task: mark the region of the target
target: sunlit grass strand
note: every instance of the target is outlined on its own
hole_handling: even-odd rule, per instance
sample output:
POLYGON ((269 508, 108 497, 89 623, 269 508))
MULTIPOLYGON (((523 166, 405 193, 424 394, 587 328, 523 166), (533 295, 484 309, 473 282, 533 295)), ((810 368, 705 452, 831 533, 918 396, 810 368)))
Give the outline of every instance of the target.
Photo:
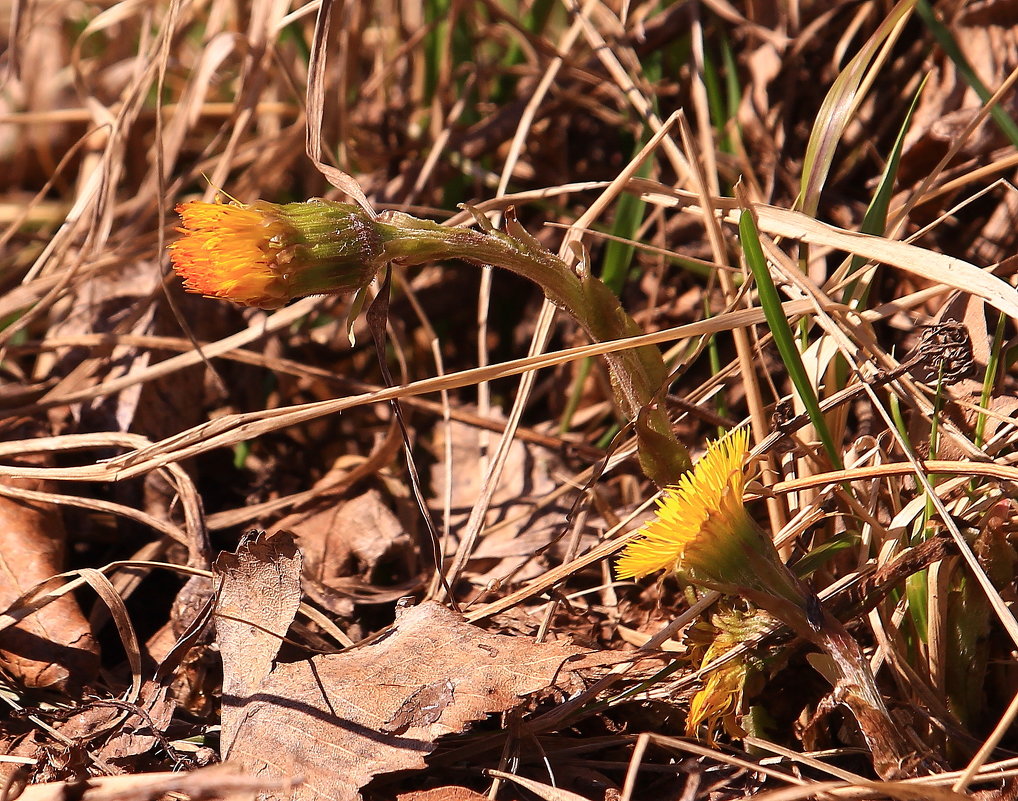
POLYGON ((790 379, 805 408, 831 462, 837 468, 842 467, 842 460, 826 422, 813 386, 809 379, 789 323, 785 316, 777 289, 771 277, 759 239, 759 235, 750 211, 743 210, 739 222, 740 239, 747 264, 755 279, 760 303, 769 326, 776 346, 789 374, 790 379))

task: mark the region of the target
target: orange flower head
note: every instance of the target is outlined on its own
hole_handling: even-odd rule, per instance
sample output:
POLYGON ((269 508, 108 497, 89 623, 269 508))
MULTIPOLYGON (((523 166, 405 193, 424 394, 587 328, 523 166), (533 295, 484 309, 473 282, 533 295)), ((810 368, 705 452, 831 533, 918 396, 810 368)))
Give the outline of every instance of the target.
POLYGON ((313 294, 354 291, 369 283, 381 262, 382 244, 367 213, 354 205, 318 200, 306 203, 276 204, 259 201, 254 204, 187 202, 175 207, 182 219, 181 238, 169 246, 172 264, 188 291, 263 308, 278 308, 293 298, 313 294))
POLYGON ((285 228, 279 220, 248 206, 191 201, 176 206, 184 225, 178 230, 185 236, 170 245, 171 260, 186 290, 209 296, 229 299, 246 305, 276 307, 284 304, 287 298, 285 273, 278 268, 277 257, 281 251, 285 228))

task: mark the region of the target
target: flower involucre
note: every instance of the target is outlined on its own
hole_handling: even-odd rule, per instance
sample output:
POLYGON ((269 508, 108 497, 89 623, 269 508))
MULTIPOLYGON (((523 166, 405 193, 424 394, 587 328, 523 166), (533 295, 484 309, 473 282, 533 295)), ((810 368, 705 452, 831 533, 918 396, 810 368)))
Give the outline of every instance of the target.
POLYGON ((278 308, 294 297, 335 292, 355 291, 370 282, 380 264, 383 248, 370 216, 356 205, 319 200, 303 203, 275 204, 257 200, 255 204, 187 202, 175 207, 182 219, 181 238, 169 246, 172 263, 186 290, 262 308, 278 308))
POLYGON ((656 518, 645 526, 640 536, 625 548, 616 566, 616 574, 619 579, 636 578, 664 569, 682 569, 684 556, 691 547, 710 548, 710 543, 697 541, 715 534, 716 525, 706 525, 712 517, 727 516, 742 510, 742 500, 745 478, 743 467, 748 454, 749 433, 746 428, 741 428, 710 444, 705 455, 697 462, 691 473, 686 473, 677 484, 667 488, 659 502, 656 518))

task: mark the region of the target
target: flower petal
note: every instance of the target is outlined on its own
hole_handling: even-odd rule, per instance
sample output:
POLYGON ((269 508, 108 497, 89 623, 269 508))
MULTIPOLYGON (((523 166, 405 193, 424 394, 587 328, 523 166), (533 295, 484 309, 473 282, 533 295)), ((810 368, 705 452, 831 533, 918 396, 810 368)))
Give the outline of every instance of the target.
POLYGON ((286 301, 286 283, 276 264, 276 256, 281 248, 278 238, 286 228, 276 219, 255 207, 194 201, 176 206, 184 226, 178 230, 184 235, 170 246, 171 260, 186 289, 209 296, 223 298, 248 305, 279 306, 286 301))
POLYGON ((616 575, 620 578, 639 577, 665 568, 680 569, 686 549, 702 535, 706 521, 721 509, 726 496, 741 500, 745 482, 743 467, 748 451, 748 429, 742 428, 731 432, 720 440, 711 443, 705 455, 695 465, 692 472, 684 475, 677 484, 666 489, 659 503, 656 518, 645 526, 640 537, 625 548, 616 566, 616 575))

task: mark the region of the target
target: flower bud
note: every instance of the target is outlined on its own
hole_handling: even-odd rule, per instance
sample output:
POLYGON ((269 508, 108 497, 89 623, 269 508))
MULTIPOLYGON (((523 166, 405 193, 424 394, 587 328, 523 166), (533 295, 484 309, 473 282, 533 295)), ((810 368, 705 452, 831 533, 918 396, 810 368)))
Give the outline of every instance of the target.
POLYGON ((315 199, 304 203, 274 204, 260 200, 252 204, 189 202, 176 206, 184 224, 178 230, 184 235, 170 246, 171 260, 186 290, 261 308, 277 308, 294 298, 317 294, 357 291, 369 283, 383 262, 383 245, 372 218, 357 205, 315 199))

